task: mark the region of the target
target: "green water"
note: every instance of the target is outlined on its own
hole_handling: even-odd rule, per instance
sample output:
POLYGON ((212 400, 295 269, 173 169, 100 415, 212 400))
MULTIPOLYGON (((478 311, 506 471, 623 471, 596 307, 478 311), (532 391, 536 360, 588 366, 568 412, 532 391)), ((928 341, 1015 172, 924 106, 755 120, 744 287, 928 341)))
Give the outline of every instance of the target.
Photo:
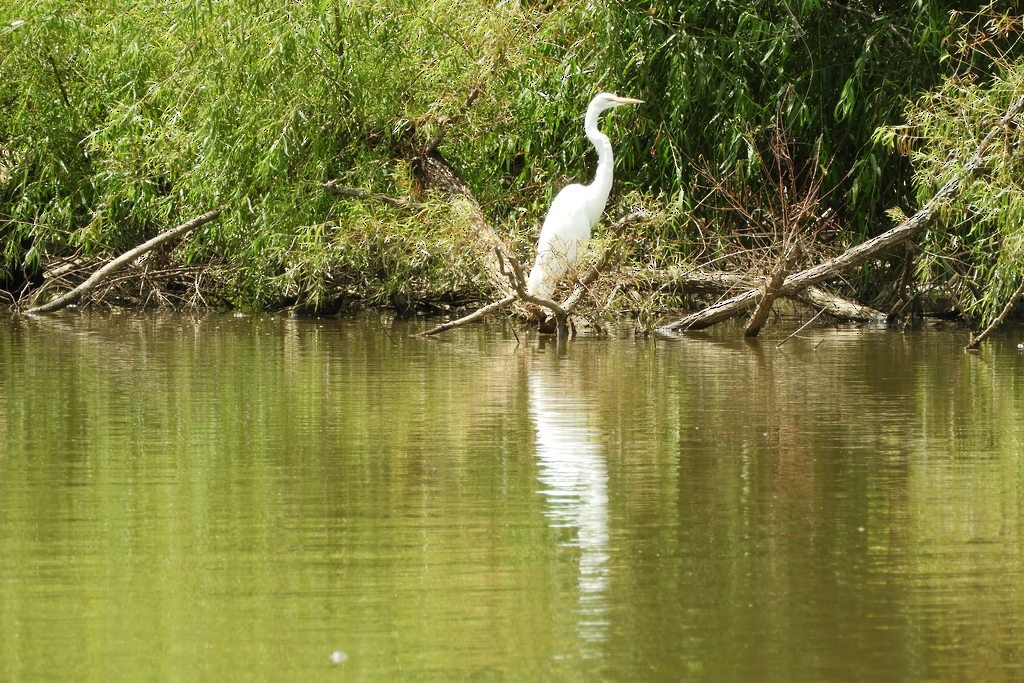
POLYGON ((978 354, 964 355, 962 333, 819 330, 775 347, 787 332, 747 344, 735 328, 670 340, 582 339, 561 350, 498 325, 467 328, 431 342, 407 336, 422 325, 375 318, 352 320, 71 314, 0 322, 0 681, 671 680, 719 681, 1020 680, 1024 677, 1024 350, 1024 331, 1009 331, 978 354))

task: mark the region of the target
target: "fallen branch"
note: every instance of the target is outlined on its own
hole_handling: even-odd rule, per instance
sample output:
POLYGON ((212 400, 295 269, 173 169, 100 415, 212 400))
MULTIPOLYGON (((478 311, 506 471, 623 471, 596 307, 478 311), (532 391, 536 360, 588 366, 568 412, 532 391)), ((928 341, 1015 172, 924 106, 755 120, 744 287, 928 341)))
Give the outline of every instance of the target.
POLYGON ((342 186, 335 180, 330 180, 322 184, 322 185, 328 193, 333 195, 364 200, 371 200, 383 203, 396 208, 409 209, 416 209, 421 207, 421 205, 409 198, 397 198, 381 194, 369 192, 358 188, 342 186))
MULTIPOLYGON (((673 285, 684 290, 710 292, 720 294, 764 287, 765 278, 731 273, 723 271, 692 270, 684 272, 667 272, 667 281, 662 287, 673 285)), ((866 322, 884 322, 886 318, 885 313, 815 286, 810 286, 788 297, 842 320, 866 322)))
POLYGON ((885 322, 886 314, 878 310, 832 293, 815 286, 811 286, 793 295, 795 299, 841 320, 880 323, 885 322))
MULTIPOLYGON (((588 287, 601 275, 610 262, 614 245, 610 245, 600 256, 596 264, 581 277, 573 291, 561 304, 529 294, 523 267, 518 260, 499 247, 494 248, 499 271, 511 285, 512 293, 465 316, 439 325, 419 334, 418 336, 429 336, 450 330, 475 321, 518 300, 552 311, 556 319, 556 329, 560 335, 568 335, 567 316, 588 291, 588 287), (504 266, 507 261, 510 270, 504 266)), ((612 238, 618 237, 625 228, 647 217, 644 212, 634 212, 618 220, 608 228, 607 235, 612 238)))
POLYGON ((91 276, 78 286, 61 296, 41 306, 33 307, 28 310, 29 314, 47 313, 59 310, 75 302, 123 267, 131 263, 144 254, 165 243, 217 218, 223 210, 218 208, 190 220, 176 227, 162 233, 142 244, 115 258, 94 272, 91 276))
MULTIPOLYGON (((611 242, 598 259, 596 264, 587 271, 578 281, 576 286, 566 299, 562 302, 561 307, 569 314, 589 290, 589 286, 594 283, 607 267, 614 252, 615 243, 611 242)), ((644 212, 634 212, 615 221, 606 231, 607 238, 613 239, 618 237, 628 226, 646 219, 649 215, 644 212)))
POLYGON ((475 321, 517 300, 517 295, 511 294, 502 299, 482 307, 463 317, 443 323, 419 334, 418 336, 431 336, 475 321))
POLYGON ((522 301, 539 308, 545 308, 553 312, 556 323, 556 333, 559 340, 568 339, 568 313, 559 303, 530 294, 527 288, 527 282, 523 268, 516 258, 509 254, 502 254, 501 249, 496 249, 496 255, 501 267, 501 272, 509 278, 516 292, 516 296, 522 301), (512 268, 511 274, 507 272, 504 265, 506 259, 512 268))
MULTIPOLYGON (((1024 96, 1020 96, 1009 108, 999 122, 980 142, 973 156, 961 172, 949 180, 921 209, 895 227, 833 258, 786 278, 780 288, 780 293, 789 296, 805 288, 836 276, 846 270, 862 264, 881 253, 917 235, 934 222, 938 215, 938 209, 960 192, 962 187, 984 167, 988 148, 992 141, 1024 104, 1024 96)), ((665 331, 674 331, 702 329, 735 316, 755 305, 761 293, 761 289, 754 289, 715 304, 701 311, 660 327, 665 331)))

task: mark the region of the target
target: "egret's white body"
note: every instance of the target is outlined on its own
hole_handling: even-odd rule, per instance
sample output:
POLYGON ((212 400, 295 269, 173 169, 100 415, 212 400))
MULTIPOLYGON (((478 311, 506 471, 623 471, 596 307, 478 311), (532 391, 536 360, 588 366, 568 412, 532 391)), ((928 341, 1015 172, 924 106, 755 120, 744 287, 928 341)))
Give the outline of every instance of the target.
POLYGON ((587 185, 572 184, 562 189, 555 198, 546 217, 540 234, 536 259, 528 279, 527 288, 529 293, 540 298, 551 299, 557 284, 570 268, 575 266, 581 249, 587 242, 606 205, 613 181, 613 151, 609 138, 597 129, 598 117, 603 111, 625 104, 640 104, 641 100, 622 97, 609 93, 600 93, 591 100, 586 113, 584 132, 597 151, 598 163, 594 181, 587 185))

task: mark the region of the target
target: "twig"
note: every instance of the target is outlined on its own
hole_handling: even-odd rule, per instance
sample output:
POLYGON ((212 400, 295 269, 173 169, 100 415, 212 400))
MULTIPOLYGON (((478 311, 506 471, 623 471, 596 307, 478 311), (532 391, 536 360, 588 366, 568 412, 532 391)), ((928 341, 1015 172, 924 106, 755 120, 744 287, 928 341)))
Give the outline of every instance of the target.
MULTIPOLYGON (((822 308, 819 312, 786 338, 777 344, 776 348, 779 348, 791 339, 796 336, 805 329, 824 313, 826 309, 822 308)), ((817 348, 816 344, 815 348, 817 348)))
POLYGON ((981 342, 987 338, 1006 318, 1024 294, 1024 280, 1022 280, 1019 286, 1011 296, 1000 313, 983 331, 976 335, 972 334, 968 343, 964 348, 964 351, 977 350, 980 346, 981 342))
POLYGON ((346 197, 365 200, 369 199, 383 203, 396 208, 411 209, 416 209, 421 208, 421 205, 408 198, 396 198, 377 193, 372 193, 358 188, 342 186, 335 180, 329 180, 322 184, 322 185, 329 194, 346 197))

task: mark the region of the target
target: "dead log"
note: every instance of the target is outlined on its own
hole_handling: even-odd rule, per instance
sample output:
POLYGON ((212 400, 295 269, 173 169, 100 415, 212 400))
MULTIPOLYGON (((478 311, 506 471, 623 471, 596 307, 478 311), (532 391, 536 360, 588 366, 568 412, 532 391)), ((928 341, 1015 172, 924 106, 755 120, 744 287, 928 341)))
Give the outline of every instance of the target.
MULTIPOLYGON (((683 272, 671 271, 665 274, 665 286, 670 285, 688 291, 720 294, 765 287, 765 278, 720 271, 694 270, 683 272)), ((816 286, 810 286, 787 297, 828 314, 840 320, 880 323, 886 320, 885 313, 816 286)))
MULTIPOLYGON (((945 183, 939 191, 914 214, 895 227, 861 244, 851 248, 840 255, 786 278, 780 288, 780 294, 790 296, 805 288, 836 276, 849 269, 862 264, 883 252, 916 236, 934 222, 941 207, 956 196, 972 177, 983 169, 990 144, 1016 114, 1024 104, 1024 95, 1012 104, 996 126, 992 128, 979 144, 972 157, 961 172, 945 183)), ((753 289, 713 305, 703 310, 662 326, 660 330, 675 331, 702 329, 736 316, 756 304, 762 290, 753 289)))
POLYGON ((196 217, 176 227, 166 231, 139 245, 112 260, 97 270, 81 284, 68 292, 40 306, 28 309, 29 314, 47 313, 62 309, 78 300, 119 270, 155 248, 196 228, 217 218, 223 212, 221 207, 196 217))
POLYGON ((814 286, 810 286, 793 295, 795 299, 826 313, 839 320, 878 323, 885 323, 887 316, 883 312, 814 286))

